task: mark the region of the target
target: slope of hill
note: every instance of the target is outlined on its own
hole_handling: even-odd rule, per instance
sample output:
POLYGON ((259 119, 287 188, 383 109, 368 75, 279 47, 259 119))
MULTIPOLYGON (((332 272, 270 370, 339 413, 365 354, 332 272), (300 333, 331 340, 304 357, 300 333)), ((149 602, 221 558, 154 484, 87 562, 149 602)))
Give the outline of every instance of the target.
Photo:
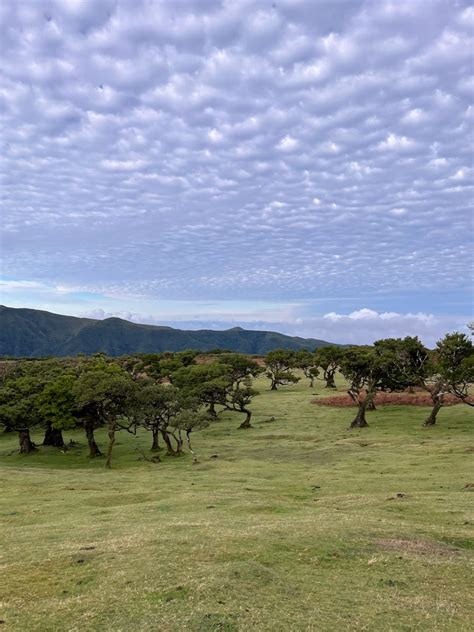
POLYGON ((137 324, 118 318, 99 320, 60 315, 40 310, 11 308, 0 305, 0 355, 23 357, 60 356, 75 355, 79 353, 89 354, 101 351, 113 356, 143 352, 151 353, 166 351, 177 351, 188 349, 207 351, 217 348, 223 348, 238 352, 261 355, 277 348, 296 350, 303 349, 312 350, 330 343, 321 340, 287 336, 276 332, 246 330, 239 327, 223 331, 213 330, 181 330, 168 327, 137 324))

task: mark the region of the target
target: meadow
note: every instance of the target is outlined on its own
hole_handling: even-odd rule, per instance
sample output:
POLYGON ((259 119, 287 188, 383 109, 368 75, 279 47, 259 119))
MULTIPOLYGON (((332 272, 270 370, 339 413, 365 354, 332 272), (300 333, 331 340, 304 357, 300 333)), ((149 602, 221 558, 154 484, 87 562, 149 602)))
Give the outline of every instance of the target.
MULTIPOLYGON (((16 435, 0 434, 0 508, 2 556, 0 570, 0 631, 153 630, 181 632, 392 630, 472 630, 474 584, 473 579, 473 411, 465 404, 442 409, 436 427, 422 429, 428 408, 390 405, 368 413, 369 428, 347 431, 356 410, 314 405, 312 399, 329 395, 319 382, 310 390, 305 379, 271 393, 264 377, 256 380, 260 395, 252 401, 252 430, 236 430, 243 416, 230 413, 193 437, 199 463, 193 466, 189 453, 180 458, 166 457, 158 465, 142 459, 139 449, 148 451, 151 435, 119 433, 112 470, 106 471, 102 459, 89 461, 83 432, 64 432, 66 439, 76 442, 66 454, 49 447, 29 456, 18 456, 16 435)), ((99 431, 96 437, 103 446, 106 434, 99 431)))

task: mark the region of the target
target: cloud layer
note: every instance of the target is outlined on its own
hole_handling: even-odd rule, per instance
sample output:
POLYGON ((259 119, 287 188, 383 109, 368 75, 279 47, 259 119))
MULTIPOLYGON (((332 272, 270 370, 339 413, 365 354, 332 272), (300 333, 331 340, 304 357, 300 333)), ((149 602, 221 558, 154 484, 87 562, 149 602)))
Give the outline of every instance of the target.
MULTIPOLYGON (((3 271, 7 278, 81 287, 83 291, 112 295, 168 299, 310 300, 351 295, 361 297, 358 308, 374 304, 374 297, 405 296, 397 312, 416 310, 409 297, 423 297, 423 311, 438 310, 439 296, 448 290, 467 313, 466 289, 472 286, 472 92, 472 37, 474 10, 467 2, 453 0, 383 1, 238 0, 122 1, 64 0, 37 2, 4 0, 0 8, 2 60, 0 103, 3 113, 3 271)), ((392 299, 380 313, 394 309, 392 299)))

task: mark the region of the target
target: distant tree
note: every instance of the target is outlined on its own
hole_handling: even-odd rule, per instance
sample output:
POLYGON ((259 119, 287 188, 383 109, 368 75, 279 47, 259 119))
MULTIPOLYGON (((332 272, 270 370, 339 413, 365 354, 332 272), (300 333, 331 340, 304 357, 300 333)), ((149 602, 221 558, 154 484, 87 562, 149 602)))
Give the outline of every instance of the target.
POLYGON ((159 435, 161 434, 167 448, 167 455, 175 455, 177 451, 173 448, 168 431, 172 418, 176 416, 181 409, 181 404, 179 398, 179 391, 174 387, 150 382, 141 387, 137 397, 137 405, 134 414, 138 421, 144 428, 152 433, 152 440, 151 451, 159 451, 159 435))
POLYGON ((296 368, 296 360, 294 351, 286 350, 280 349, 282 350, 275 350, 268 353, 265 358, 266 374, 271 383, 271 387, 270 390, 277 390, 279 385, 285 385, 298 382, 300 378, 292 373, 292 369, 296 368))
POLYGON ((74 396, 74 386, 77 376, 69 372, 64 372, 55 376, 47 383, 39 396, 38 400, 39 406, 45 427, 45 435, 42 444, 56 447, 67 450, 62 433, 63 430, 74 428, 78 422, 76 402, 74 396))
POLYGON ((191 433, 206 428, 209 424, 211 420, 209 415, 191 406, 183 406, 176 415, 171 418, 169 425, 173 430, 171 433, 181 450, 183 441, 182 434, 184 431, 188 448, 193 457, 193 463, 198 463, 198 459, 196 453, 193 448, 191 442, 191 433))
POLYGON ((253 359, 238 353, 223 353, 217 360, 217 364, 225 366, 230 377, 234 383, 239 383, 248 378, 255 378, 265 370, 253 359))
POLYGON ((390 338, 378 340, 374 344, 375 352, 379 355, 385 352, 393 354, 395 359, 395 363, 391 370, 391 374, 386 376, 383 388, 395 391, 410 389, 416 386, 422 385, 424 381, 430 374, 431 369, 430 364, 430 352, 417 337, 410 337, 408 336, 402 339, 398 338, 390 338))
POLYGON ((315 354, 304 350, 295 352, 295 366, 301 370, 305 376, 309 381, 309 387, 312 388, 314 387, 314 381, 317 377, 319 375, 318 362, 315 354))
POLYGON ((341 358, 343 353, 340 347, 330 345, 316 349, 315 353, 317 361, 317 365, 323 370, 323 377, 326 383, 326 388, 336 388, 335 379, 335 375, 338 369, 341 358))
POLYGON ((474 382, 474 347, 467 335, 455 332, 447 335, 437 342, 436 348, 431 359, 431 370, 429 376, 423 380, 422 385, 430 392, 433 403, 432 410, 424 422, 423 426, 432 426, 436 424, 437 416, 445 401, 445 395, 451 394, 470 406, 474 405, 469 399, 469 388, 474 382))
POLYGON ((228 366, 215 362, 210 364, 201 364, 182 367, 175 372, 172 376, 172 383, 178 388, 187 396, 198 400, 200 404, 207 407, 209 413, 212 417, 217 418, 217 413, 216 406, 221 405, 224 398, 225 390, 228 387, 230 379, 228 366))
POLYGON ((250 421, 252 414, 248 407, 254 396, 258 394, 252 387, 251 382, 252 377, 262 371, 258 364, 249 358, 234 353, 219 357, 218 361, 211 364, 190 366, 179 369, 173 376, 173 384, 179 388, 187 396, 193 398, 208 407, 208 411, 211 416, 217 417, 216 406, 220 406, 224 410, 243 413, 247 416, 238 428, 251 428, 250 421))
POLYGON ((42 375, 32 375, 25 371, 24 373, 20 372, 4 380, 0 388, 0 419, 9 429, 18 433, 19 441, 19 449, 21 454, 29 454, 37 448, 31 439, 30 431, 34 428, 42 424, 43 420, 40 407, 39 398, 45 386, 46 381, 42 375))
POLYGON ((366 412, 373 403, 378 390, 402 390, 416 379, 419 361, 418 352, 424 353, 422 344, 416 339, 384 339, 375 342, 373 347, 353 347, 345 349, 341 354, 339 361, 340 371, 349 383, 348 393, 358 407, 357 414, 349 427, 367 427, 366 412))
POLYGON ((360 428, 368 426, 365 415, 367 406, 374 399, 378 381, 378 374, 375 367, 375 355, 372 348, 353 347, 345 350, 343 355, 339 361, 340 370, 345 379, 349 382, 348 394, 358 407, 357 415, 351 423, 350 428, 358 427, 360 428))
POLYGON ((99 359, 96 363, 83 372, 74 385, 74 395, 79 414, 85 419, 84 424, 90 448, 90 456, 94 457, 100 454, 94 438, 94 428, 100 425, 106 424, 109 439, 106 462, 106 467, 110 469, 116 430, 122 430, 133 431, 134 423, 132 415, 133 407, 136 403, 137 385, 130 376, 116 364, 106 363, 103 359, 99 359))
POLYGON ((133 373, 139 378, 147 377, 152 378, 158 381, 171 381, 173 375, 178 369, 195 364, 195 359, 199 352, 191 350, 187 350, 179 352, 166 352, 159 354, 141 354, 128 363, 131 364, 133 373))

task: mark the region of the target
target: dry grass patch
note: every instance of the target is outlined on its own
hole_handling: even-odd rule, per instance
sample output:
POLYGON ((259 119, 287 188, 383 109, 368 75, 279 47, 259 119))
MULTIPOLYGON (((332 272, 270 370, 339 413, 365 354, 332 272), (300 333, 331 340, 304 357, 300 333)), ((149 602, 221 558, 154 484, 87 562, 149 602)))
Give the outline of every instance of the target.
POLYGON ((393 551, 418 555, 447 555, 451 556, 460 554, 462 552, 457 548, 443 543, 424 540, 405 539, 395 538, 379 538, 374 541, 378 548, 385 551, 393 551))

